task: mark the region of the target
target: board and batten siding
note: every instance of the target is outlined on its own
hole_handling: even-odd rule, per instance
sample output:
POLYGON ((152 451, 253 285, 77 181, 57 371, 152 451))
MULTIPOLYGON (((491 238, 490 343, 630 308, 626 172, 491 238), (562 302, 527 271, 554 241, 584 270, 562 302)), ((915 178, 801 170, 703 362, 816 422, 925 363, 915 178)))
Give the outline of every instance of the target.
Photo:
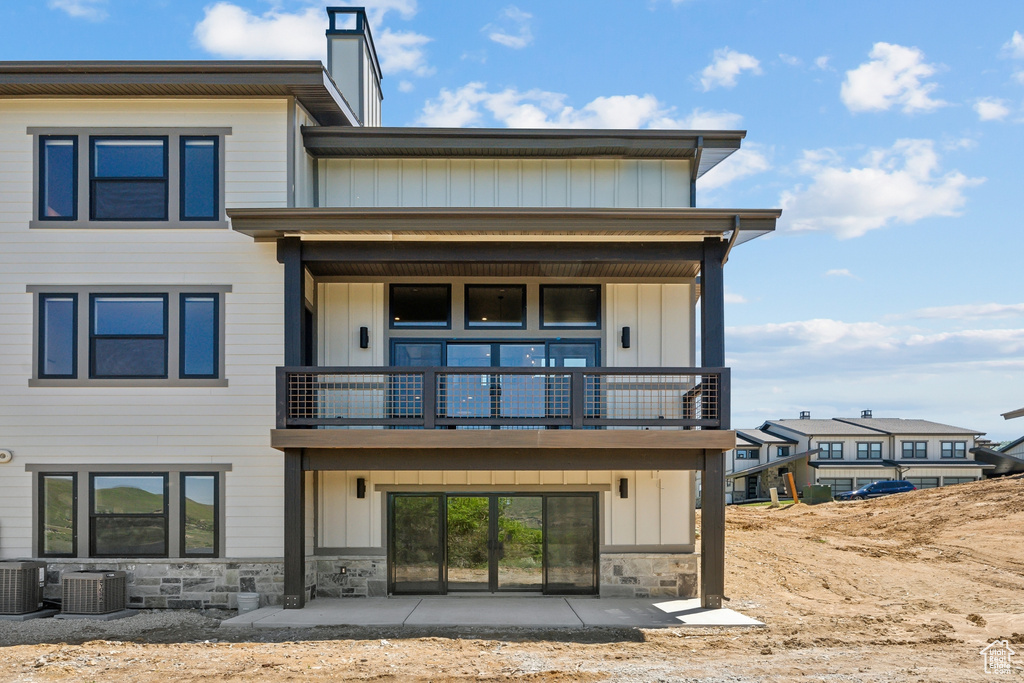
POLYGON ((448 490, 487 492, 554 492, 570 490, 601 490, 600 501, 601 544, 617 546, 653 545, 692 545, 694 541, 694 511, 692 473, 679 471, 568 471, 331 471, 319 472, 316 496, 319 520, 317 546, 321 548, 383 548, 386 543, 385 490, 436 492, 448 490), (366 479, 367 495, 362 500, 356 497, 356 478, 366 479), (619 478, 629 479, 629 497, 624 499, 618 496, 619 478))
POLYGON ((689 160, 637 160, 621 159, 559 160, 425 159, 406 159, 327 159, 319 161, 320 205, 327 207, 538 207, 625 208, 685 207, 690 205, 689 160))
MULTIPOLYGON (((287 202, 287 100, 241 100, 30 100, 0 100, 0 330, 0 447, 14 451, 14 461, 0 465, 0 558, 24 557, 32 555, 32 478, 25 465, 136 465, 231 464, 224 481, 227 504, 225 512, 226 557, 281 557, 283 545, 282 455, 269 447, 269 433, 275 419, 275 369, 283 358, 283 276, 273 244, 257 243, 228 229, 32 229, 33 138, 25 132, 30 127, 231 127, 226 140, 226 207, 284 207, 287 202), (228 387, 30 387, 34 342, 32 294, 25 292, 28 285, 102 286, 159 285, 231 285, 226 295, 224 372, 228 387)), ((87 548, 87 539, 79 539, 80 549, 87 548)))

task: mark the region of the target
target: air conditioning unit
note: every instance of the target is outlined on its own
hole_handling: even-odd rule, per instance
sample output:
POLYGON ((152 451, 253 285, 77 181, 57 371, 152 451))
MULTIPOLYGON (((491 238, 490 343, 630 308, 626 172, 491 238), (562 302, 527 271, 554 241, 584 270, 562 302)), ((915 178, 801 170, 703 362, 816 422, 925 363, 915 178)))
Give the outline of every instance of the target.
POLYGON ((62 578, 62 614, 106 614, 126 609, 127 584, 126 572, 121 571, 94 571, 84 570, 63 573, 62 578))
POLYGON ((0 614, 9 615, 27 614, 42 609, 43 589, 45 579, 46 563, 35 561, 2 561, 0 565, 0 614))

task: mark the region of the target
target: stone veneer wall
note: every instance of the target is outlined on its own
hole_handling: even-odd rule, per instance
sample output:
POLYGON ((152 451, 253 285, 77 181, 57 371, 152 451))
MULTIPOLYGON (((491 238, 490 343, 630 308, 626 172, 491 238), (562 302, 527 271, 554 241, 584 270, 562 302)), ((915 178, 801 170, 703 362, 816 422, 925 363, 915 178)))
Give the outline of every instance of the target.
POLYGON ((316 557, 314 561, 317 577, 317 586, 316 595, 322 597, 387 597, 387 571, 386 556, 367 556, 316 557), (345 567, 345 574, 340 573, 340 567, 345 567))
MULTIPOLYGON (((89 571, 118 570, 126 572, 128 589, 128 606, 134 608, 236 609, 238 592, 255 592, 261 594, 261 606, 276 605, 283 603, 283 562, 279 560, 242 559, 238 560, 189 558, 144 560, 114 559, 85 559, 65 560, 48 558, 44 595, 45 599, 61 599, 60 577, 63 572, 84 570, 89 571)), ((317 595, 316 563, 307 558, 306 567, 307 599, 317 595)))
POLYGON ((697 596, 697 555, 690 553, 680 554, 626 553, 602 553, 600 561, 600 597, 624 597, 628 598, 667 597, 688 598, 697 596))

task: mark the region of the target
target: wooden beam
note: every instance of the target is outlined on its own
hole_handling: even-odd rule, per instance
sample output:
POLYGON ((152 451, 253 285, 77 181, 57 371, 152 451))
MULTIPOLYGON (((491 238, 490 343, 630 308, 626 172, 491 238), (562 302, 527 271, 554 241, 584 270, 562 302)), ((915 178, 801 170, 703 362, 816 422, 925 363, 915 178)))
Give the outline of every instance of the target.
POLYGON ((701 482, 701 543, 700 547, 701 601, 702 606, 707 609, 721 609, 725 591, 724 583, 725 571, 725 451, 705 451, 701 482))
POLYGON ((284 265, 284 323, 285 365, 302 365, 305 325, 303 324, 304 300, 304 267, 302 262, 303 244, 298 237, 287 237, 278 240, 278 261, 284 265))
POLYGON ((305 602, 305 473, 302 466, 303 454, 301 450, 289 449, 284 452, 284 609, 301 609, 305 602))
POLYGON ((714 237, 703 240, 703 254, 701 266, 701 365, 707 367, 721 367, 725 365, 725 343, 723 259, 727 245, 721 239, 714 237))

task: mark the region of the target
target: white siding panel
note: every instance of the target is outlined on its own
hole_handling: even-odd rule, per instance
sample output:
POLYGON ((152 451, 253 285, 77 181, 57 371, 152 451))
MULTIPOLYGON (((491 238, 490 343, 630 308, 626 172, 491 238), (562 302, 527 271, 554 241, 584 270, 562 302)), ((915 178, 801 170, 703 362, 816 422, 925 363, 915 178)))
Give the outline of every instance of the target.
POLYGON ((606 285, 606 298, 605 315, 609 323, 605 335, 605 358, 608 365, 614 367, 656 367, 660 366, 691 367, 695 364, 694 286, 692 282, 677 284, 645 284, 615 283, 606 285), (631 349, 622 349, 620 341, 621 329, 627 326, 631 328, 631 349))

